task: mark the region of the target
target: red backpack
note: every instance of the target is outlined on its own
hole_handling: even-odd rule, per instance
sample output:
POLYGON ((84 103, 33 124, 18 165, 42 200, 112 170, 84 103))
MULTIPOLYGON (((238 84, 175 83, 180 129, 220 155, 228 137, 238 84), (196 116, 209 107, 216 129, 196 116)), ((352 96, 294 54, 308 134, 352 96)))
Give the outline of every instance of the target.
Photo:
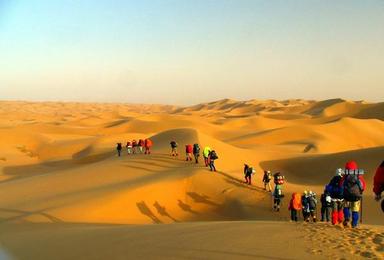
POLYGON ((278 185, 280 185, 284 184, 285 180, 285 177, 279 172, 277 173, 275 173, 274 176, 274 183, 278 185))
POLYGON ((154 144, 153 143, 150 139, 146 139, 145 141, 145 145, 146 147, 150 147, 154 144))
POLYGON ((193 151, 193 146, 189 144, 187 145, 186 146, 186 153, 192 153, 193 151))

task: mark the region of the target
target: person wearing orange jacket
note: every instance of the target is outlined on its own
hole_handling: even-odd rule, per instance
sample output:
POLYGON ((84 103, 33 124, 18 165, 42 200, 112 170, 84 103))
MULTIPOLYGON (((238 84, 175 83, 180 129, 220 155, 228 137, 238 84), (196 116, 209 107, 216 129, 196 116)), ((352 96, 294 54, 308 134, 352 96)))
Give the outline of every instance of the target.
POLYGON ((344 226, 349 226, 350 219, 352 219, 351 224, 353 228, 357 227, 359 218, 359 214, 361 206, 361 202, 363 191, 365 190, 366 186, 365 180, 364 180, 362 175, 362 171, 358 169, 357 163, 353 161, 346 162, 345 170, 345 174, 342 179, 340 185, 343 189, 344 205, 344 223, 343 221, 344 226))
POLYGON ((151 140, 147 138, 147 139, 144 140, 145 154, 150 154, 151 152, 150 150, 153 145, 153 144, 152 140, 151 140))
POLYGON ((298 210, 299 212, 302 208, 301 196, 300 194, 295 192, 295 193, 292 194, 292 197, 289 204, 288 209, 289 211, 290 209, 291 217, 291 221, 293 221, 297 222, 298 220, 298 210))
MULTIPOLYGON (((374 177, 373 186, 373 191, 375 195, 375 200, 379 202, 382 196, 382 192, 384 191, 384 161, 382 161, 382 162, 378 168, 377 169, 374 177)), ((381 204, 382 211, 384 212, 384 199, 381 204)))

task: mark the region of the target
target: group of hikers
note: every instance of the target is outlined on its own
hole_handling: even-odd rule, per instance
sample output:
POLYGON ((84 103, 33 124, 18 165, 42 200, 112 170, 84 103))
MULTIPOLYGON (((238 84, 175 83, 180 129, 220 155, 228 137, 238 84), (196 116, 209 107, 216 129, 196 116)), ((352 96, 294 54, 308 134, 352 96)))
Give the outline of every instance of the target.
MULTIPOLYGON (((216 171, 215 162, 218 158, 216 151, 212 149, 208 146, 205 146, 202 153, 204 160, 205 166, 210 168, 210 171, 216 171)), ((195 163, 197 164, 199 163, 200 151, 200 145, 197 143, 193 144, 186 144, 185 147, 186 161, 192 161, 192 155, 193 155, 195 163)), ((177 157, 179 155, 178 152, 178 144, 175 140, 170 142, 171 150, 171 156, 177 157)))
MULTIPOLYGON (((151 148, 153 145, 153 144, 152 140, 148 139, 139 139, 137 142, 136 140, 128 141, 127 142, 125 147, 128 155, 135 154, 150 154, 151 152, 151 148)), ((120 158, 123 147, 122 143, 117 143, 116 149, 118 155, 120 158)))
MULTIPOLYGON (((321 211, 321 222, 332 222, 333 225, 341 225, 354 228, 357 227, 361 215, 363 194, 366 188, 366 184, 363 177, 364 171, 360 169, 355 161, 348 161, 345 166, 344 169, 340 168, 336 170, 336 174, 324 188, 324 192, 320 195, 321 211)), ((317 214, 318 200, 315 192, 309 190, 302 193, 293 193, 288 205, 288 210, 290 211, 291 221, 297 222, 299 218, 299 213, 301 211, 304 221, 308 222, 310 221, 317 222, 317 214)), ((284 197, 282 188, 286 178, 279 171, 273 174, 268 170, 264 170, 263 180, 264 189, 272 193, 274 211, 280 211, 281 204, 284 197), (271 183, 272 179, 276 187, 272 188, 271 183)), ((132 142, 128 141, 126 145, 127 153, 132 154, 139 153, 150 154, 153 143, 150 139, 140 139, 139 141, 133 140, 132 142)), ((381 196, 384 191, 384 160, 378 168, 374 177, 374 186, 373 190, 377 201, 381 201, 381 196)), ((210 171, 216 171, 215 162, 218 158, 216 151, 207 146, 202 151, 205 166, 210 168, 210 171)), ((196 164, 198 164, 201 150, 199 144, 186 144, 185 149, 186 161, 193 161, 192 154, 196 164)), ((252 177, 255 173, 255 169, 248 164, 244 164, 245 184, 252 185, 252 177)), ((174 157, 179 157, 177 141, 170 141, 171 150, 170 155, 174 157)), ((118 156, 121 156, 122 144, 117 142, 117 148, 118 156)), ((384 213, 384 200, 382 200, 381 207, 384 213)))
MULTIPOLYGON (((348 161, 345 166, 344 169, 340 168, 336 170, 336 174, 324 188, 324 192, 320 195, 321 211, 321 222, 332 222, 333 225, 341 225, 354 228, 358 226, 359 218, 361 222, 363 192, 366 190, 366 183, 363 177, 364 171, 360 169, 355 161, 348 161)), ((304 191, 302 194, 294 192, 289 202, 288 209, 290 211, 291 221, 298 221, 299 212, 301 211, 304 221, 308 222, 312 219, 313 223, 317 221, 317 210, 318 200, 314 191, 304 191)), ((285 178, 279 173, 274 174, 275 189, 272 193, 274 200, 273 209, 279 212, 281 200, 284 196, 281 188, 285 178)), ((384 160, 377 170, 374 179, 374 186, 373 190, 377 201, 381 200, 381 195, 384 190, 384 160)), ((265 171, 263 179, 266 190, 266 185, 271 178, 268 171, 265 171)), ((380 204, 384 213, 384 199, 380 204)))
MULTIPOLYGON (((130 141, 129 140, 126 144, 127 155, 135 154, 151 154, 151 148, 153 145, 153 141, 148 138, 146 139, 142 139, 130 141)), ((205 166, 210 168, 211 171, 216 171, 215 160, 219 159, 218 158, 216 151, 212 149, 208 146, 203 149, 202 153, 204 160, 205 166)), ((192 155, 194 156, 194 160, 197 165, 199 163, 200 151, 201 150, 199 144, 195 143, 196 144, 186 144, 185 147, 186 161, 193 161, 192 155)), ((175 140, 170 142, 171 150, 171 156, 178 157, 178 144, 175 140)), ((122 151, 123 147, 122 143, 117 143, 116 150, 117 150, 117 154, 120 158, 122 151)))

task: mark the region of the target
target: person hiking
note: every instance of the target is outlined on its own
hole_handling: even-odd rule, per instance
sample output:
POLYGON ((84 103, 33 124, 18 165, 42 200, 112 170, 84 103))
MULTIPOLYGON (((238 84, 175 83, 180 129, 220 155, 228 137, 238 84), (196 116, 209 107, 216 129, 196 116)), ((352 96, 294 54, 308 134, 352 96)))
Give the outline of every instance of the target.
POLYGON ((137 153, 137 142, 138 141, 134 140, 132 142, 132 152, 133 154, 137 153))
POLYGON ((218 159, 217 152, 216 154, 215 150, 211 150, 208 155, 208 161, 210 169, 210 171, 215 171, 216 173, 215 161, 216 160, 218 159))
POLYGON ((325 186, 325 189, 323 193, 320 198, 321 204, 321 222, 327 221, 325 222, 330 222, 331 217, 332 205, 332 199, 329 192, 327 190, 325 186))
POLYGON ((197 164, 200 162, 198 161, 200 154, 200 148, 199 144, 195 143, 193 146, 193 153, 196 165, 197 164))
POLYGON ((282 191, 282 186, 284 183, 284 176, 279 172, 278 172, 273 175, 274 179, 275 187, 273 192, 272 195, 274 199, 273 200, 274 203, 273 208, 275 211, 279 211, 280 209, 281 201, 284 196, 283 192, 282 191))
POLYGON ((144 140, 143 139, 139 139, 138 146, 139 152, 142 154, 144 151, 144 145, 145 147, 144 140))
POLYGON ((340 184, 343 176, 344 174, 344 170, 340 168, 336 170, 336 172, 335 176, 331 179, 329 183, 326 187, 326 191, 330 194, 331 200, 332 213, 331 215, 332 223, 333 225, 337 225, 342 223, 344 218, 343 207, 344 200, 343 195, 343 190, 340 184))
POLYGON ((172 141, 170 142, 171 150, 171 156, 178 156, 178 154, 177 149, 178 145, 176 141, 172 141))
POLYGON ((384 190, 384 161, 382 161, 382 162, 376 171, 373 182, 373 191, 375 195, 375 200, 378 201, 381 199, 382 193, 384 190))
POLYGON ((292 197, 289 203, 288 209, 290 212, 291 217, 291 221, 293 221, 297 222, 298 220, 298 211, 302 209, 301 196, 300 194, 295 192, 295 193, 292 194, 292 197))
POLYGON ((308 201, 309 211, 309 215, 308 222, 310 217, 311 219, 312 217, 312 221, 315 222, 317 221, 316 211, 317 209, 317 203, 316 194, 314 192, 310 191, 308 193, 308 201))
POLYGON ((117 147, 116 147, 119 158, 121 156, 122 144, 121 143, 117 143, 117 147))
POLYGON ((191 144, 187 144, 186 147, 186 151, 185 149, 186 155, 186 161, 192 161, 193 146, 191 144))
POLYGON ((147 155, 151 154, 151 151, 150 150, 153 145, 152 139, 151 141, 148 137, 147 139, 144 140, 145 154, 149 154, 147 155))
POLYGON ((270 182, 272 178, 272 175, 270 171, 264 170, 263 181, 264 186, 264 190, 267 190, 266 188, 268 187, 268 191, 271 192, 272 190, 270 182))
POLYGON ((129 140, 126 145, 127 153, 129 156, 132 152, 132 144, 129 140))
POLYGON ((308 222, 309 220, 310 211, 309 206, 309 196, 307 191, 305 190, 302 195, 301 198, 302 209, 302 213, 304 221, 308 222))
POLYGON ((275 211, 279 211, 280 210, 281 200, 284 196, 282 192, 282 185, 276 184, 274 190, 272 194, 273 198, 273 202, 274 202, 273 208, 275 211))
POLYGON ((345 170, 345 174, 341 182, 341 187, 343 188, 344 206, 344 221, 343 223, 345 227, 349 226, 351 218, 351 224, 352 228, 356 228, 358 224, 359 218, 359 213, 361 206, 361 202, 362 198, 366 185, 365 181, 363 177, 363 171, 358 169, 358 164, 354 161, 350 161, 346 163, 345 170))
POLYGON ((255 171, 253 168, 246 164, 244 164, 244 168, 243 170, 245 177, 245 183, 249 185, 251 185, 251 181, 252 175, 253 173, 254 175, 255 171))
POLYGON ((203 152, 204 161, 206 168, 209 164, 209 160, 208 159, 210 151, 211 153, 211 148, 209 146, 205 146, 207 147, 204 147, 203 152))

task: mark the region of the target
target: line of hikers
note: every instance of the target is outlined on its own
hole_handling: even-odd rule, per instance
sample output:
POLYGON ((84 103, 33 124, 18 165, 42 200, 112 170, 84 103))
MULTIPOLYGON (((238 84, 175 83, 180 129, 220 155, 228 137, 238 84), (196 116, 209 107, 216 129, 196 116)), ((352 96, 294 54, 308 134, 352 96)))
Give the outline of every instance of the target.
MULTIPOLYGON (((345 226, 352 226, 353 228, 357 226, 360 218, 361 222, 363 192, 366 188, 366 184, 363 177, 364 171, 358 168, 357 163, 353 161, 346 162, 344 170, 340 168, 336 170, 336 174, 325 187, 323 192, 320 197, 321 209, 321 222, 332 222, 333 225, 342 224, 345 226)), ((314 192, 305 190, 303 194, 293 193, 287 209, 291 211, 291 221, 298 221, 298 212, 302 211, 303 219, 308 222, 311 218, 315 223, 317 220, 317 207, 318 201, 314 192)), ((270 171, 264 169, 264 173, 262 181, 264 185, 264 189, 272 193, 273 201, 273 210, 278 211, 280 210, 281 199, 285 196, 282 192, 282 187, 285 177, 279 172, 272 175, 270 171), (272 192, 271 181, 274 178, 275 188, 272 192)), ((384 161, 382 161, 375 174, 373 191, 377 202, 381 200, 381 209, 384 213, 384 199, 382 200, 382 194, 384 191, 384 161)), ((245 164, 244 167, 245 183, 251 185, 251 176, 256 172, 249 165, 245 164)))
MULTIPOLYGON (((204 160, 205 166, 207 167, 209 166, 211 171, 216 171, 215 160, 217 160, 218 156, 215 150, 211 149, 209 146, 205 146, 202 153, 204 160)), ((199 163, 200 151, 200 145, 196 143, 194 144, 186 144, 185 147, 186 161, 192 161, 192 155, 194 156, 194 160, 197 165, 199 163)), ((171 148, 171 152, 170 155, 176 157, 179 155, 178 152, 178 143, 175 141, 171 141, 170 144, 171 148)))
MULTIPOLYGON (((128 155, 135 154, 139 154, 137 153, 144 154, 150 154, 151 152, 151 148, 153 145, 153 141, 147 138, 148 139, 138 139, 140 140, 136 141, 137 140, 127 141, 125 148, 126 147, 127 153, 128 155)), ((117 143, 116 149, 119 157, 121 156, 121 154, 123 147, 122 143, 117 143)))
MULTIPOLYGON (((336 170, 336 174, 324 188, 324 192, 320 195, 321 209, 321 222, 332 222, 333 225, 343 224, 345 227, 349 226, 356 227, 361 219, 363 193, 366 188, 366 184, 363 176, 365 170, 359 169, 356 161, 350 161, 346 163, 344 170, 340 168, 336 170)), ((298 221, 298 214, 301 210, 304 221, 308 222, 312 219, 313 223, 317 221, 317 207, 318 201, 316 197, 316 193, 312 191, 305 191, 301 194, 296 192, 292 194, 288 207, 291 217, 291 221, 298 221)), ((268 170, 264 170, 263 180, 264 189, 272 193, 274 211, 280 211, 281 202, 284 197, 282 186, 285 181, 285 177, 279 172, 273 174, 268 170), (275 186, 272 192, 271 182, 272 178, 275 186)), ((140 139, 139 141, 133 140, 132 142, 128 141, 126 145, 127 153, 132 154, 139 153, 150 154, 153 143, 150 139, 140 139)), ((374 185, 373 189, 376 201, 381 201, 381 196, 384 191, 384 161, 382 161, 375 174, 374 179, 374 185)), ((202 154, 204 159, 205 166, 210 168, 211 171, 216 171, 215 162, 218 158, 216 151, 207 146, 203 150, 202 154)), ((199 163, 200 151, 200 147, 198 143, 185 145, 186 161, 192 161, 192 154, 197 165, 199 163)), ((243 170, 246 184, 251 185, 252 181, 252 176, 256 171, 249 164, 244 164, 243 170)), ((178 157, 178 143, 175 141, 170 141, 171 156, 178 157)), ((122 144, 117 142, 117 148, 118 156, 121 156, 122 144)), ((384 213, 384 199, 381 203, 382 210, 384 213)))
MULTIPOLYGON (((321 206, 321 221, 332 222, 333 225, 343 224, 346 227, 352 226, 353 228, 357 227, 360 218, 361 221, 362 199, 363 193, 366 188, 366 184, 363 177, 364 171, 358 168, 357 163, 353 161, 350 161, 346 163, 344 170, 340 168, 336 170, 336 174, 325 187, 323 193, 320 198, 321 206)), ((311 191, 302 193, 304 194, 293 193, 288 208, 290 211, 292 221, 298 221, 298 212, 301 211, 305 221, 309 222, 311 218, 315 223, 317 220, 317 206, 318 202, 315 193, 311 191)), ((279 197, 275 187, 274 197, 279 197)))

